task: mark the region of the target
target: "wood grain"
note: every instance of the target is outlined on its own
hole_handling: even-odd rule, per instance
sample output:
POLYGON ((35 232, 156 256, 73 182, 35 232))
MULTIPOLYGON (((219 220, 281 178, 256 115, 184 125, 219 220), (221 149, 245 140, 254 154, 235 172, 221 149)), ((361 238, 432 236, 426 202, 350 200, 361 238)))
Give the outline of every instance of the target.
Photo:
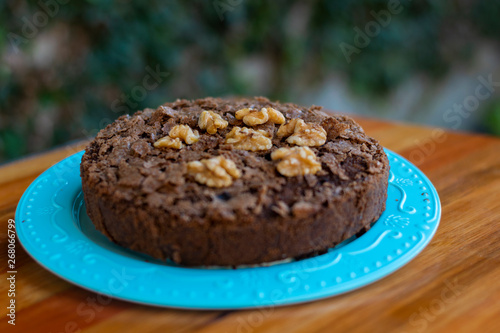
MULTIPOLYGON (((109 299, 99 301, 96 294, 72 285, 58 278, 39 266, 18 245, 17 250, 17 304, 16 331, 37 332, 214 332, 397 332, 500 332, 500 212, 500 140, 492 137, 448 132, 442 130, 387 122, 363 118, 356 118, 368 134, 380 140, 383 145, 411 160, 428 176, 435 185, 442 201, 443 213, 440 226, 434 238, 427 248, 411 262, 393 274, 371 285, 347 294, 301 305, 240 311, 187 311, 150 307, 109 299)), ((18 200, 31 181, 51 165, 83 148, 83 142, 0 167, 0 221, 1 265, 0 305, 1 311, 0 332, 13 330, 6 320, 7 293, 6 275, 6 232, 8 219, 13 218, 18 200)))

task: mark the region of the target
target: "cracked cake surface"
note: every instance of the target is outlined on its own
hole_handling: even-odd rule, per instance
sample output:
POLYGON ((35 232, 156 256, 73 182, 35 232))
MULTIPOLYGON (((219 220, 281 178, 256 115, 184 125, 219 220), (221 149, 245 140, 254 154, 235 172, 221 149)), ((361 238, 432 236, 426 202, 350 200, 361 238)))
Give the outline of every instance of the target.
POLYGON ((96 228, 117 244, 162 259, 169 259, 184 265, 236 265, 257 264, 291 258, 298 258, 320 253, 370 226, 385 209, 389 168, 387 157, 379 143, 364 133, 360 126, 347 116, 324 113, 319 106, 304 107, 289 103, 273 102, 261 97, 247 98, 180 100, 162 105, 156 109, 146 109, 131 116, 122 116, 102 130, 88 146, 81 162, 82 184, 87 211, 96 228))

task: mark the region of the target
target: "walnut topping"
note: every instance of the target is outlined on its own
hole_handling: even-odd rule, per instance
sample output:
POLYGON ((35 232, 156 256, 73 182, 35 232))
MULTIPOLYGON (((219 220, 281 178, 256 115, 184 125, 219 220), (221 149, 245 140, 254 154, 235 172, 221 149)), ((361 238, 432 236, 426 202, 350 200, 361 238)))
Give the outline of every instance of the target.
POLYGON ((253 151, 266 150, 272 148, 272 143, 271 139, 267 136, 267 132, 260 130, 255 130, 248 128, 242 128, 236 126, 227 134, 225 142, 233 145, 237 149, 253 151))
POLYGON ((176 125, 170 130, 169 135, 172 138, 178 138, 183 139, 185 143, 189 144, 193 144, 199 140, 199 135, 198 131, 194 131, 187 125, 176 125))
POLYGON ((277 137, 288 137, 286 141, 291 144, 302 146, 318 146, 323 145, 326 141, 327 136, 326 132, 323 127, 319 124, 313 123, 306 123, 301 119, 292 119, 286 124, 281 125, 277 132, 277 137))
POLYGON ((270 121, 275 124, 280 124, 280 125, 285 123, 285 118, 283 114, 279 111, 273 108, 269 107, 265 108, 262 108, 261 111, 266 109, 269 115, 269 121, 270 121))
POLYGON ((277 136, 281 138, 282 137, 287 137, 294 133, 295 128, 299 119, 300 120, 302 119, 295 118, 293 119, 292 119, 287 123, 280 126, 277 132, 277 136))
POLYGON ((255 109, 245 108, 237 111, 235 115, 236 119, 242 119, 245 124, 250 126, 254 126, 258 125, 263 124, 269 121, 276 124, 282 124, 286 121, 284 115, 280 112, 270 107, 266 107, 268 108, 263 108, 259 111, 255 109))
POLYGON ((237 179, 241 177, 241 173, 237 168, 234 162, 221 156, 220 156, 208 159, 203 159, 199 161, 194 161, 187 163, 187 169, 189 174, 193 175, 195 179, 198 183, 206 185, 210 187, 226 187, 232 185, 233 179, 237 179))
POLYGON ((169 148, 180 149, 184 147, 183 140, 187 144, 193 144, 199 140, 199 134, 197 130, 193 131, 189 126, 185 125, 176 125, 169 131, 169 135, 160 139, 153 144, 157 148, 164 147, 169 148))
POLYGON ((200 116, 198 122, 198 126, 202 129, 206 129, 206 130, 209 134, 213 134, 217 133, 217 130, 226 128, 228 126, 228 122, 223 119, 220 115, 212 111, 203 111, 200 116))
POLYGON ((167 136, 160 139, 154 143, 154 147, 159 148, 164 147, 162 148, 167 148, 180 149, 184 147, 184 145, 180 139, 176 138, 174 139, 168 136, 167 136))
POLYGON ((280 148, 274 151, 271 155, 272 160, 282 160, 277 165, 278 172, 283 175, 289 177, 298 176, 296 175, 314 174, 320 170, 321 170, 321 163, 319 163, 313 151, 308 147, 294 147, 292 148, 280 148))

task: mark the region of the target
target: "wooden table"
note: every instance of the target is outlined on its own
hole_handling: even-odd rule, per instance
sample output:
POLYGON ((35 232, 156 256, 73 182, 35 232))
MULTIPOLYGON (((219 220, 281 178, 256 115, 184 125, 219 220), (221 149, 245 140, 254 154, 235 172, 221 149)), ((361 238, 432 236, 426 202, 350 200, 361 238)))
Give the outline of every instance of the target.
MULTIPOLYGON (((96 301, 96 294, 77 287, 53 275, 34 262, 21 248, 17 246, 16 328, 26 332, 115 332, 310 332, 500 332, 500 140, 492 137, 448 132, 442 130, 357 118, 368 134, 380 140, 383 145, 409 159, 427 174, 438 190, 442 202, 443 212, 440 226, 434 238, 425 250, 411 262, 393 274, 371 285, 344 295, 300 305, 256 310, 234 311, 187 311, 150 307, 114 300, 104 306, 96 301)), ((9 332, 13 328, 6 321, 7 292, 6 273, 7 223, 14 215, 17 203, 25 189, 43 171, 54 163, 83 148, 82 143, 24 159, 0 168, 0 237, 1 247, 0 305, 1 311, 0 332, 9 332)))

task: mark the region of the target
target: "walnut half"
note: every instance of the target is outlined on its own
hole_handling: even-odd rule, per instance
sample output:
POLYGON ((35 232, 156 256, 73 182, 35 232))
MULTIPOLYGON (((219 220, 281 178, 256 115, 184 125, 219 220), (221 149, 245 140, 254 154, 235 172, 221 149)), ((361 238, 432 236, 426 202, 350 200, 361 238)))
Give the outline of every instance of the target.
POLYGON ((272 142, 265 131, 261 130, 255 130, 245 127, 241 128, 236 126, 227 134, 225 142, 234 146, 234 148, 239 149, 252 151, 269 150, 272 146, 272 142))
POLYGON ((187 125, 176 125, 169 131, 169 135, 164 137, 160 139, 154 143, 154 147, 158 148, 162 147, 169 148, 180 149, 184 147, 183 140, 187 144, 193 144, 199 140, 199 135, 198 131, 194 131, 187 125))
POLYGON ((285 140, 289 143, 301 146, 320 146, 325 143, 327 138, 327 134, 324 128, 320 124, 312 123, 306 123, 301 119, 296 118, 291 120, 286 124, 281 125, 277 132, 277 137, 289 137, 285 140))
POLYGON ((295 147, 291 148, 280 148, 274 151, 271 155, 272 160, 282 160, 277 165, 277 169, 279 173, 285 176, 290 177, 309 174, 314 174, 320 170, 321 170, 321 163, 317 161, 317 159, 313 151, 308 147, 295 147))
POLYGON ((247 108, 237 111, 235 115, 236 119, 242 119, 245 124, 250 126, 254 126, 267 123, 268 121, 277 124, 282 124, 285 122, 285 118, 283 114, 277 110, 268 106, 267 108, 261 108, 260 111, 255 109, 247 108))
POLYGON ((220 156, 208 159, 203 159, 199 161, 194 161, 187 163, 187 167, 188 173, 194 176, 196 182, 212 187, 226 187, 232 185, 233 179, 237 179, 241 177, 241 173, 237 168, 234 162, 221 156, 220 156))
POLYGON ((198 126, 202 129, 206 129, 206 130, 209 134, 213 134, 217 133, 217 130, 226 128, 228 126, 228 122, 225 120, 218 114, 212 111, 203 111, 200 115, 198 122, 198 126))

